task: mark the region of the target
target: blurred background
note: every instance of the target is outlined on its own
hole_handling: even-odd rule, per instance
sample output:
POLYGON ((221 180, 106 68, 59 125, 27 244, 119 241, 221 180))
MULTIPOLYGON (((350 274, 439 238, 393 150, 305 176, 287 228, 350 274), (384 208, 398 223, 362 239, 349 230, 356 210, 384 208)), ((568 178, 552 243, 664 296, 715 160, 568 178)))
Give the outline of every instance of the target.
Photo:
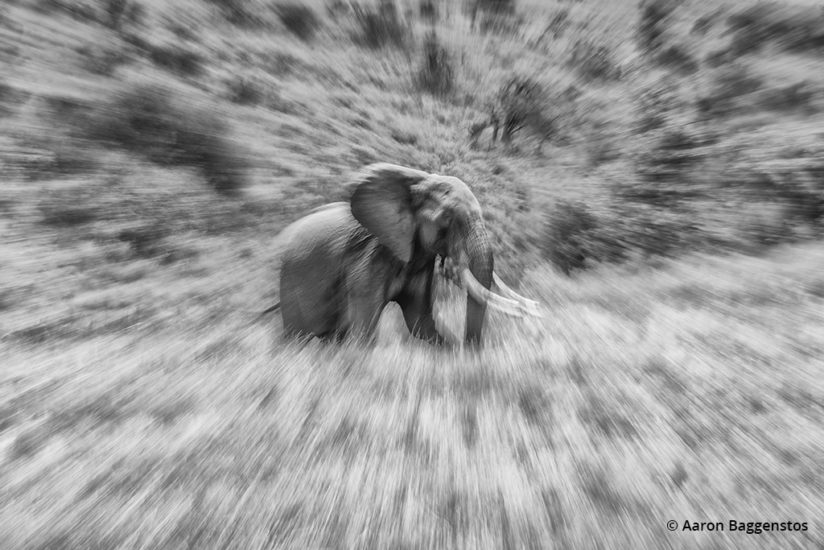
MULTIPOLYGON (((0 539, 2 548, 822 548, 824 499, 824 313, 824 11, 819 1, 589 0, 5 0, 0 6, 0 539), (254 314, 277 300, 278 232, 312 208, 342 198, 344 185, 361 166, 378 160, 460 177, 477 195, 495 246, 496 268, 510 285, 547 306, 547 318, 520 322, 491 313, 484 350, 437 349, 409 338, 396 306, 385 309, 377 346, 278 343, 279 316, 256 321, 254 314), (807 530, 757 533, 683 531, 683 521, 808 522, 807 530)), ((439 284, 438 322, 462 334, 461 290, 439 284)))

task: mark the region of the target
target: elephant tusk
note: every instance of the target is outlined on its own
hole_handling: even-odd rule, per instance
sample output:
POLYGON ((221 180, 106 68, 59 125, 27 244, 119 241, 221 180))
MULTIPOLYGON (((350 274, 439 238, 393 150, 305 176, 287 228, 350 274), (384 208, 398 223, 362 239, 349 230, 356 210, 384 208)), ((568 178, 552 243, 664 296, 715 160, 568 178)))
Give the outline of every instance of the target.
POLYGON ((479 302, 486 303, 489 307, 506 314, 518 317, 522 317, 524 313, 524 306, 518 302, 501 296, 490 291, 477 281, 468 268, 464 268, 461 272, 461 280, 466 287, 468 292, 473 298, 479 302))
POLYGON ((500 290, 502 295, 508 298, 519 302, 528 310, 536 314, 540 314, 538 312, 540 306, 539 302, 529 299, 518 294, 502 281, 498 275, 493 272, 493 281, 500 290))

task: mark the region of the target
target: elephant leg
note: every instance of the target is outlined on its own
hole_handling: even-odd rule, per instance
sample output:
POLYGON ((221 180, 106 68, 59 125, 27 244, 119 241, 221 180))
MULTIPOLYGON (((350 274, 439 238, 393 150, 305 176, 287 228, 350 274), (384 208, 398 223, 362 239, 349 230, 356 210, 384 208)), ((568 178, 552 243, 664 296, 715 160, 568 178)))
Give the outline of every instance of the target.
POLYGON ((368 342, 374 341, 376 334, 376 329, 383 309, 386 303, 382 295, 375 293, 356 295, 350 295, 347 306, 336 330, 338 340, 350 335, 361 338, 368 342))
POLYGON ((386 303, 384 287, 388 276, 383 265, 379 263, 371 263, 371 256, 367 253, 364 258, 359 259, 348 271, 345 276, 343 297, 340 309, 341 313, 337 323, 337 333, 348 334, 357 338, 362 338, 368 341, 373 340, 380 316, 386 303))
POLYGON ((281 270, 280 294, 281 298, 281 311, 283 322, 283 333, 291 337, 303 335, 321 336, 334 330, 340 313, 339 295, 340 291, 340 282, 336 278, 333 269, 321 270, 315 266, 314 258, 301 258, 299 260, 289 259, 281 270))
POLYGON ((431 312, 423 312, 416 306, 409 306, 402 309, 404 319, 408 329, 412 335, 423 340, 437 344, 443 344, 445 341, 436 328, 434 319, 431 312))
POLYGON ((436 328, 433 314, 432 293, 433 269, 428 269, 412 278, 408 283, 397 300, 401 308, 406 326, 412 335, 421 339, 434 343, 443 344, 445 340, 436 328))

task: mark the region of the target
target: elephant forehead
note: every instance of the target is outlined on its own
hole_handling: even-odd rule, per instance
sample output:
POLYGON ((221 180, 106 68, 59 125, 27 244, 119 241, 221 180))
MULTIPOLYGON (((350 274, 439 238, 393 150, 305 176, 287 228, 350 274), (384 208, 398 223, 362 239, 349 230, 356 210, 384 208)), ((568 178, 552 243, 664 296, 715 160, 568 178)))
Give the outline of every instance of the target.
POLYGON ((468 208, 471 212, 480 213, 480 205, 477 199, 468 186, 461 180, 452 176, 433 175, 431 179, 433 191, 441 195, 445 204, 451 206, 468 208))

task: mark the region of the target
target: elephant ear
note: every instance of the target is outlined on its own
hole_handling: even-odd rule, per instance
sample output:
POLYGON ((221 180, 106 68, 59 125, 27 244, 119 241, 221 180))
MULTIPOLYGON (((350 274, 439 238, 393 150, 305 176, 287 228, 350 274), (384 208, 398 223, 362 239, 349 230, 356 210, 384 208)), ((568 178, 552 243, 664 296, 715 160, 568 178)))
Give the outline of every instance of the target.
POLYGON ((430 176, 424 172, 386 163, 377 163, 369 166, 356 178, 350 200, 352 214, 365 228, 378 238, 379 242, 390 249, 401 261, 408 263, 412 256, 415 228, 415 221, 413 208, 411 187, 430 176))

